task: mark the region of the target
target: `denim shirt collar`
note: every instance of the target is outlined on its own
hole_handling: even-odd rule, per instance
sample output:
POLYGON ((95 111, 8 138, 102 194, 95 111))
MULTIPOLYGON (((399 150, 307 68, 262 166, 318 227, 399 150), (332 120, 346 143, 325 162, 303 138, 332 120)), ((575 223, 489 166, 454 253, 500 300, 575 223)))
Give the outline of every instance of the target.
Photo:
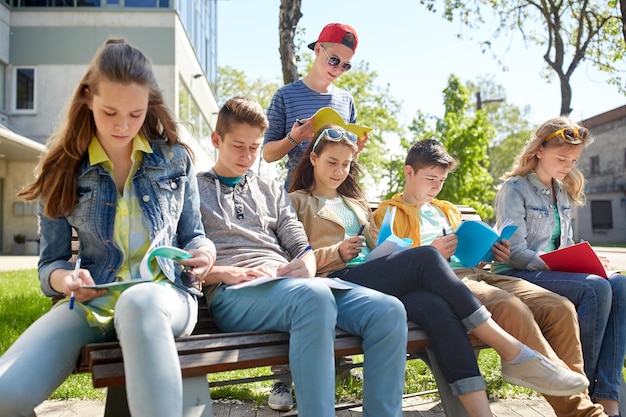
MULTIPOLYGON (((551 187, 547 187, 546 185, 542 183, 537 174, 533 171, 526 176, 528 182, 529 182, 537 196, 547 195, 551 195, 553 191, 551 187)), ((562 197, 564 194, 563 184, 560 180, 552 179, 553 188, 556 193, 556 201, 564 201, 562 197)))

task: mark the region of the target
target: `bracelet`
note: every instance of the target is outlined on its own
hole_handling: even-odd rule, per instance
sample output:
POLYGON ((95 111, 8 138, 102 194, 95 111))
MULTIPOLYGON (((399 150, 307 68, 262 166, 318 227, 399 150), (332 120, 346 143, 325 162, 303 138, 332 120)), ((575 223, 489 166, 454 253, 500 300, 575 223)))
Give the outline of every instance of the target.
POLYGON ((290 132, 288 132, 286 138, 287 136, 287 140, 292 144, 296 146, 299 146, 301 143, 294 140, 291 136, 290 132))

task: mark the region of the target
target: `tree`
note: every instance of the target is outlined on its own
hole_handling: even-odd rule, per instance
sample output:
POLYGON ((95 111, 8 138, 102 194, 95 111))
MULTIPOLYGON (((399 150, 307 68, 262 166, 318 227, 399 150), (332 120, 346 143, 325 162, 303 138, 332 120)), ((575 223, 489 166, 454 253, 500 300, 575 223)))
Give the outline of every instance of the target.
POLYGON ((498 185, 503 174, 511 168, 516 157, 532 133, 532 127, 528 120, 530 110, 529 106, 520 108, 506 101, 506 92, 502 86, 497 84, 492 76, 480 76, 476 83, 469 82, 465 84, 472 96, 479 92, 483 92, 483 97, 493 102, 487 105, 483 105, 481 109, 484 113, 488 121, 494 128, 495 136, 488 150, 489 163, 488 170, 494 181, 494 186, 498 185))
MULTIPOLYGON (((495 133, 483 110, 475 111, 471 110, 470 91, 464 87, 456 76, 452 75, 448 78, 448 83, 443 92, 445 112, 443 118, 438 118, 427 116, 420 112, 414 119, 409 128, 414 134, 417 140, 428 138, 433 138, 442 142, 447 150, 458 162, 458 168, 450 174, 439 196, 443 199, 474 207, 483 219, 489 219, 493 217, 492 201, 495 195, 495 191, 492 185, 493 180, 488 171, 489 161, 487 154, 490 141, 495 137, 495 133), (433 119, 435 123, 434 130, 428 120, 433 119)), ((397 191, 404 188, 404 178, 399 184, 397 191)))
POLYGON ((403 136, 405 128, 399 123, 397 117, 401 109, 401 103, 391 95, 389 84, 381 86, 377 82, 378 74, 370 69, 369 64, 365 62, 359 62, 335 82, 337 86, 345 89, 353 95, 356 104, 359 124, 371 127, 375 129, 369 134, 369 140, 364 150, 358 157, 358 161, 373 183, 379 183, 384 174, 390 151, 386 138, 403 136))
MULTIPOLYGON (((457 14, 462 23, 471 28, 478 28, 484 24, 483 14, 488 8, 495 12, 498 23, 498 27, 492 36, 482 43, 487 49, 491 49, 492 41, 500 35, 519 30, 524 40, 540 46, 544 48, 543 60, 559 79, 561 91, 560 115, 568 115, 571 111, 572 90, 570 80, 575 70, 583 60, 588 60, 595 66, 611 76, 610 82, 618 86, 622 92, 626 89, 621 83, 619 72, 626 49, 626 43, 619 34, 620 19, 615 2, 592 0, 508 0, 477 0, 465 3, 452 0, 443 0, 443 16, 451 22, 457 14)), ((419 0, 431 11, 436 11, 437 0, 419 0)))
POLYGON ((244 72, 229 66, 219 66, 218 72, 216 92, 218 104, 221 106, 230 98, 234 96, 241 95, 249 97, 259 102, 262 107, 266 109, 268 107, 272 97, 280 85, 277 81, 270 81, 260 78, 252 80, 247 77, 244 72))
POLYGON ((301 10, 301 0, 281 0, 279 16, 279 47, 283 77, 283 83, 288 84, 299 79, 294 39, 296 34, 296 29, 299 21, 302 16, 301 10))
POLYGON ((622 31, 625 43, 626 41, 626 0, 620 0, 621 19, 622 23, 622 31))

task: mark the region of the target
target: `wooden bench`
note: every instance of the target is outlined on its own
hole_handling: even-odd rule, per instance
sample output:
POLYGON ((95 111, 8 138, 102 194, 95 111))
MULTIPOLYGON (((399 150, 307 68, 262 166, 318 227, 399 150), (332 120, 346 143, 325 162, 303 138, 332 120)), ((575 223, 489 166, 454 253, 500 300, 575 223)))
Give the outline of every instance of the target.
MULTIPOLYGON (((221 333, 209 316, 206 300, 202 297, 199 301, 199 314, 198 323, 192 335, 176 339, 184 387, 185 416, 213 416, 210 404, 209 386, 206 375, 220 372, 284 364, 288 363, 288 351, 289 337, 287 333, 259 331, 236 333, 221 333)), ((126 402, 124 369, 121 348, 117 342, 88 344, 82 347, 75 373, 91 372, 94 388, 108 387, 105 410, 105 417, 130 416, 126 402)), ((433 371, 443 405, 447 415, 457 417, 466 416, 465 411, 456 397, 453 396, 437 364, 432 362, 432 355, 426 355, 431 346, 427 335, 416 324, 408 322, 407 359, 420 358, 428 363, 433 371)), ((363 353, 361 338, 337 329, 334 352, 337 358, 363 353)), ((231 385, 275 378, 277 374, 260 377, 211 382, 210 386, 231 385)), ((461 207, 464 219, 476 218, 476 212, 468 207, 461 207)), ((470 340, 477 350, 488 347, 470 335, 470 340)))

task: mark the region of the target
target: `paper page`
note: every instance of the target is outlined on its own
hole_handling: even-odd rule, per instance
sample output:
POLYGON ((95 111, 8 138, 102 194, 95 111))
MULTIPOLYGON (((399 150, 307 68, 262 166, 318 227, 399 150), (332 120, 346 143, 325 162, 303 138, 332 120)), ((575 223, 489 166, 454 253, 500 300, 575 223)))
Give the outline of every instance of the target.
POLYGON ((143 279, 152 279, 159 273, 159 269, 153 270, 152 267, 152 260, 157 256, 164 257, 175 260, 187 259, 193 257, 190 253, 182 249, 171 246, 157 246, 163 239, 170 225, 169 222, 155 237, 143 258, 140 265, 140 274, 143 279))
POLYGON ((142 283, 151 282, 151 279, 136 279, 134 280, 122 281, 118 281, 104 284, 90 285, 83 285, 82 288, 91 289, 97 289, 118 290, 122 290, 134 285, 142 283))
POLYGON ((413 241, 408 238, 400 238, 394 235, 391 235, 383 242, 375 248, 368 253, 365 258, 366 261, 371 261, 380 257, 387 256, 400 251, 408 248, 412 245, 413 241))

